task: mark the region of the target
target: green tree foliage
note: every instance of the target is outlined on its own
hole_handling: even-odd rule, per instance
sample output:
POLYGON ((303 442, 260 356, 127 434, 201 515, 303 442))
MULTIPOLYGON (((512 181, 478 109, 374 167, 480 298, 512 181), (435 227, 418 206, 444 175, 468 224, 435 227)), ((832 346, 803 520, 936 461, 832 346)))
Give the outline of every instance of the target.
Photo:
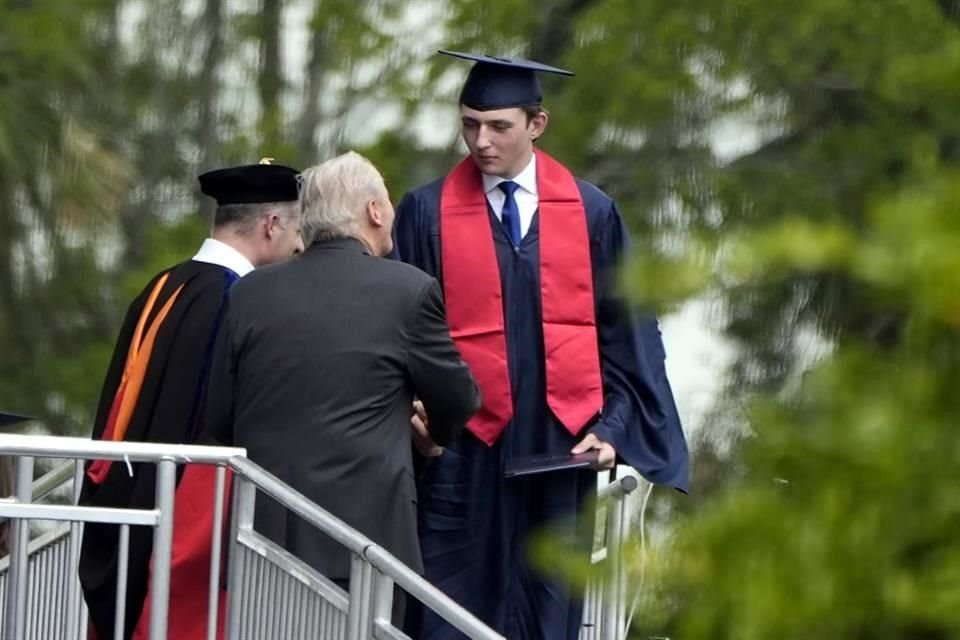
POLYGON ((270 0, 256 5, 218 0, 190 4, 179 0, 80 0, 68 3, 47 1, 0 3, 0 354, 0 407, 35 414, 52 432, 88 433, 112 344, 129 301, 156 270, 190 257, 208 230, 212 206, 197 190, 196 175, 219 165, 255 162, 266 155, 296 167, 329 155, 342 141, 343 124, 363 96, 381 90, 376 77, 360 79, 359 67, 390 55, 393 45, 383 31, 402 3, 383 0, 360 2, 285 2, 270 0), (306 53, 287 43, 287 33, 306 35, 306 53))
POLYGON ((960 504, 952 480, 958 452, 954 428, 960 409, 956 389, 960 379, 957 334, 959 316, 954 293, 960 276, 953 244, 960 239, 960 192, 957 169, 911 165, 912 178, 884 198, 873 199, 856 228, 808 224, 801 236, 778 228, 742 234, 724 271, 739 281, 760 285, 788 273, 827 269, 851 279, 873 306, 897 312, 902 328, 895 343, 881 343, 859 336, 840 339, 834 352, 811 370, 793 392, 755 398, 748 413, 757 435, 745 443, 744 462, 749 472, 677 523, 675 538, 667 548, 634 557, 634 584, 645 568, 649 587, 640 613, 637 637, 654 634, 683 638, 955 638, 960 631, 960 596, 954 577, 960 568, 960 550, 954 532, 960 519, 960 504), (797 250, 798 239, 822 250, 797 250))
POLYGON ((79 115, 80 107, 97 90, 95 61, 102 53, 104 42, 91 34, 108 13, 105 2, 83 0, 73 3, 44 2, 0 4, 0 346, 0 401, 6 407, 30 411, 42 417, 76 418, 69 405, 74 392, 88 400, 92 386, 86 383, 90 366, 103 363, 103 353, 95 339, 111 324, 101 305, 99 288, 100 272, 89 238, 104 230, 114 218, 127 174, 121 162, 99 135, 103 132, 79 115))

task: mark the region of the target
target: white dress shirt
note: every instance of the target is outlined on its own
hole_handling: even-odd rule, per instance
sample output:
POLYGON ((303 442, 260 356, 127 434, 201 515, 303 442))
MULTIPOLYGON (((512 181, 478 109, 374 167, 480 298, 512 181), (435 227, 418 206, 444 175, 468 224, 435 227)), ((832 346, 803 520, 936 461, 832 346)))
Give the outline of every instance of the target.
POLYGON ((227 244, 212 238, 206 238, 197 253, 192 259, 195 261, 218 265, 229 269, 242 277, 254 270, 254 265, 238 251, 227 244))
MULTIPOLYGON (((536 174, 536 156, 533 155, 527 167, 517 176, 512 180, 519 186, 514 195, 519 213, 521 238, 526 235, 539 204, 536 174)), ((505 178, 483 174, 482 178, 487 199, 496 217, 500 221, 506 195, 498 186, 501 182, 505 182, 505 178)))

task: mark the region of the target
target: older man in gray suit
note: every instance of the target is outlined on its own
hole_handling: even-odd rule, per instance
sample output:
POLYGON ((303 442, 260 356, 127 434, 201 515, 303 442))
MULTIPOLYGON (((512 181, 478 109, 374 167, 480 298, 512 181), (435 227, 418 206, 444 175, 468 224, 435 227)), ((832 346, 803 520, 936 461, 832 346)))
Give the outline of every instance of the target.
MULTIPOLYGON (((416 570, 423 571, 416 527, 416 500, 411 451, 412 436, 422 452, 435 454, 456 436, 480 404, 478 387, 448 333, 440 287, 435 279, 406 264, 381 258, 391 251, 394 212, 382 177, 369 161, 351 152, 304 171, 301 177, 302 226, 307 250, 293 261, 256 270, 233 287, 209 383, 205 427, 221 442, 246 447, 250 458, 382 546, 416 570), (414 397, 423 407, 414 415, 414 397)), ((344 581, 349 577, 349 556, 341 546, 324 538, 269 500, 258 503, 255 527, 333 579, 344 581)))

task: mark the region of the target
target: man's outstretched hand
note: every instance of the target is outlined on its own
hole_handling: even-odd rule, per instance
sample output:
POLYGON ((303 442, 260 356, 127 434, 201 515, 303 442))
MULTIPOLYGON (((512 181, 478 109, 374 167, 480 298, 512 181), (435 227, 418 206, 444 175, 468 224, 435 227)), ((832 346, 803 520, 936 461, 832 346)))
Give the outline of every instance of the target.
POLYGON ((414 444, 422 456, 429 457, 435 457, 439 456, 443 453, 444 449, 434 443, 427 428, 428 420, 423 404, 419 401, 414 401, 413 406, 414 414, 411 418, 411 423, 413 430, 412 436, 414 444))

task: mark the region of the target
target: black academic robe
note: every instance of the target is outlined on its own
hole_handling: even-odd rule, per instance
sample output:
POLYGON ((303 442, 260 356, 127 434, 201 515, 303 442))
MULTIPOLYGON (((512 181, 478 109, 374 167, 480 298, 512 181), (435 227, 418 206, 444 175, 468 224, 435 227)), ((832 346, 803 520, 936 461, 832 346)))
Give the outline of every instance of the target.
MULTIPOLYGON (((120 332, 102 390, 93 433, 95 440, 103 437, 111 407, 122 377, 129 347, 151 291, 164 272, 170 274, 147 322, 152 324, 158 311, 177 288, 184 288, 160 327, 124 440, 187 444, 193 440, 211 354, 228 287, 238 278, 234 272, 221 266, 190 260, 157 275, 130 305, 120 332)), ((113 638, 116 584, 119 555, 119 527, 115 525, 88 523, 85 527, 79 566, 79 576, 90 614, 91 629, 99 640, 113 638)), ((155 507, 156 467, 151 464, 133 464, 133 478, 124 463, 114 462, 99 486, 85 476, 79 504, 90 506, 149 509, 155 507)), ((153 530, 147 527, 131 527, 124 638, 132 637, 147 595, 153 530)), ((207 599, 207 584, 199 584, 196 597, 207 599)))
MULTIPOLYGON (((488 447, 467 431, 438 458, 426 461, 418 483, 419 523, 426 577, 498 631, 511 639, 577 639, 583 610, 563 583, 545 578, 528 564, 527 543, 532 534, 548 525, 559 535, 583 543, 585 561, 592 538, 592 518, 577 522, 573 515, 596 490, 596 472, 566 471, 508 479, 502 476, 506 461, 517 456, 566 453, 589 431, 615 446, 621 463, 629 464, 650 481, 686 491, 688 479, 688 452, 664 366, 664 352, 656 318, 631 314, 615 290, 615 270, 627 248, 627 234, 614 202, 592 184, 577 180, 587 217, 593 271, 598 339, 604 391, 603 417, 574 438, 555 418, 547 406, 539 276, 539 212, 516 251, 500 221, 490 212, 490 226, 498 260, 503 297, 505 328, 514 411, 513 418, 495 445, 488 447)), ((442 280, 439 210, 442 179, 408 193, 397 207, 394 255, 442 280)), ((410 628, 416 638, 432 640, 464 637, 428 611, 410 628)))

